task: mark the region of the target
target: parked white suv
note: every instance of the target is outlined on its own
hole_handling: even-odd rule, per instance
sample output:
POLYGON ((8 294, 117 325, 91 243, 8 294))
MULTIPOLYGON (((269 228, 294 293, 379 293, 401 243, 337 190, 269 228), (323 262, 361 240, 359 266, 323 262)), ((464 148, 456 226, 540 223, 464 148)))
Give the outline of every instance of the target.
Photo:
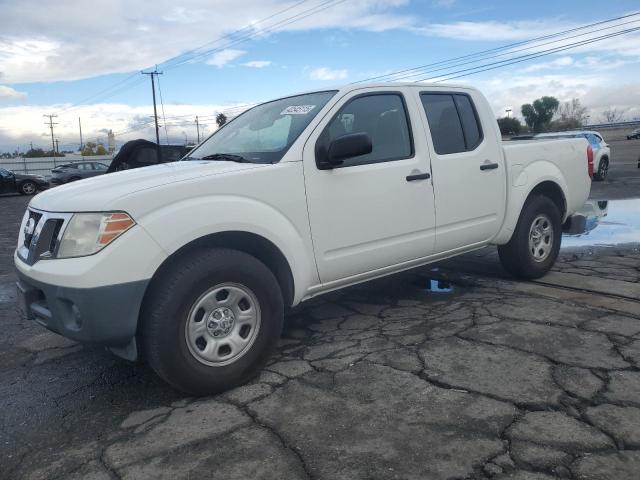
POLYGON ((565 132, 555 132, 538 134, 534 137, 546 139, 553 138, 585 138, 590 144, 593 151, 594 171, 593 180, 603 181, 607 176, 611 159, 611 151, 610 147, 604 140, 602 135, 595 131, 569 131, 565 132))
POLYGON ((183 391, 206 395, 244 382, 260 370, 280 336, 285 309, 319 294, 494 244, 505 268, 515 276, 527 279, 543 276, 554 263, 560 247, 562 225, 583 205, 590 191, 588 143, 582 139, 503 143, 490 105, 478 90, 466 87, 395 84, 353 86, 283 98, 254 107, 219 129, 182 161, 120 172, 67 185, 34 197, 25 213, 15 254, 21 304, 26 315, 59 334, 81 341, 103 344, 119 355, 132 360, 143 354, 159 376, 183 391))

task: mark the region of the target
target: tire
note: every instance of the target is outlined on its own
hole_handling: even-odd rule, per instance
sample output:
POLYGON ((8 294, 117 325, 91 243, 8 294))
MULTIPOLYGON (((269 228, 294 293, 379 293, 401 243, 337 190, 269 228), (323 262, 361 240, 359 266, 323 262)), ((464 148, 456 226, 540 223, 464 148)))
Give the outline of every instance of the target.
POLYGON ((559 253, 561 242, 561 214, 555 203, 547 197, 542 195, 534 195, 527 200, 522 210, 513 235, 508 243, 498 247, 499 258, 503 267, 515 277, 523 279, 535 279, 541 277, 547 273, 553 265, 559 253))
POLYGON ((599 164, 598 170, 594 176, 595 181, 603 181, 607 178, 609 162, 608 158, 602 158, 599 164))
POLYGON ((19 192, 23 195, 34 195, 37 191, 37 185, 32 181, 28 180, 23 182, 20 185, 19 192))
POLYGON ((284 302, 280 287, 271 270, 253 256, 239 251, 227 249, 198 249, 171 265, 151 287, 145 298, 141 314, 140 343, 144 355, 155 372, 175 388, 192 395, 207 395, 219 392, 247 382, 257 374, 267 361, 280 336, 283 323, 284 302))

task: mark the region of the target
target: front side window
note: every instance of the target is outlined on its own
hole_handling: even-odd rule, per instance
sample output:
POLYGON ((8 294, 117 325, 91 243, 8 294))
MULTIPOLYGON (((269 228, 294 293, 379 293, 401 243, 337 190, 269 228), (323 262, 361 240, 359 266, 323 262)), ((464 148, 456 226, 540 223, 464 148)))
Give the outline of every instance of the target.
POLYGON ((241 157, 237 160, 255 163, 275 163, 281 160, 289 148, 330 99, 335 95, 336 91, 326 91, 285 98, 259 105, 245 112, 225 125, 192 151, 184 160, 217 159, 208 157, 227 154, 241 157))
POLYGON ((479 121, 473 104, 469 96, 464 94, 458 94, 422 93, 421 98, 427 118, 435 151, 440 155, 459 153, 473 150, 482 142, 483 136, 479 121))
POLYGON ((410 158, 413 154, 413 147, 410 127, 408 116, 402 96, 396 93, 372 94, 356 97, 345 104, 324 130, 318 141, 317 152, 326 151, 331 143, 342 136, 355 133, 366 133, 371 139, 373 149, 371 153, 352 158, 346 159, 340 167, 354 166, 410 158))

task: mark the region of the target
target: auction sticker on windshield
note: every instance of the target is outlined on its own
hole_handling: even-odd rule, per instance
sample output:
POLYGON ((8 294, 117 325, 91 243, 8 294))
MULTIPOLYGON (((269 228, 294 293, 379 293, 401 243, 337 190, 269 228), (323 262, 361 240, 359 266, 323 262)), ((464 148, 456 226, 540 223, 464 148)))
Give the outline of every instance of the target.
POLYGON ((312 111, 315 107, 315 105, 293 105, 295 106, 290 106, 285 109, 281 112, 281 115, 305 115, 312 111))

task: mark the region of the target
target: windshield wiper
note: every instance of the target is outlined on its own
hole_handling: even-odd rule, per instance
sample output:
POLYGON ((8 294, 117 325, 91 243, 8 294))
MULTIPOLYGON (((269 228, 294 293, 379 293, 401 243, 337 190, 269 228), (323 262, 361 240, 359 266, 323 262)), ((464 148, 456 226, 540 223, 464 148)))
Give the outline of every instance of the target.
POLYGON ((199 159, 202 160, 210 160, 231 161, 241 163, 253 163, 239 155, 230 154, 226 153, 217 153, 215 154, 207 155, 199 159))

